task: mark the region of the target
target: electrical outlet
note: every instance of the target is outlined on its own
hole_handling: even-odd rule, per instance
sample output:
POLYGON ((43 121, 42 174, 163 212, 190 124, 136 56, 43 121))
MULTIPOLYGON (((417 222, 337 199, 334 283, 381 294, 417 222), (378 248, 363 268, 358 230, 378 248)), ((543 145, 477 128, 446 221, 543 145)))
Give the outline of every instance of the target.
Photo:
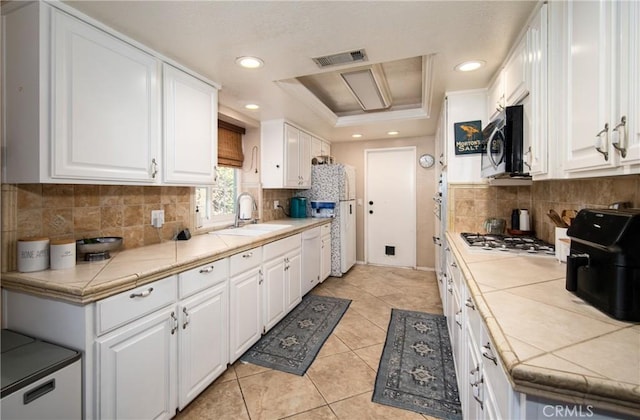
POLYGON ((279 201, 280 200, 274 200, 274 207, 272 208, 277 209, 278 209, 280 204, 279 201))
POLYGON ((164 210, 152 210, 151 213, 151 225, 157 228, 161 228, 164 223, 164 210))

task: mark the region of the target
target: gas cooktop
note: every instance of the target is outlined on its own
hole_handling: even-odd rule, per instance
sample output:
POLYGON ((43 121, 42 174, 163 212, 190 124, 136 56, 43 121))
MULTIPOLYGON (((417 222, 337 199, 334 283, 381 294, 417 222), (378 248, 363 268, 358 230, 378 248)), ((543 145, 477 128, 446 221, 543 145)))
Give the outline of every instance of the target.
POLYGON ((514 236, 490 234, 468 233, 463 232, 461 235, 465 242, 473 249, 519 254, 550 256, 555 256, 555 246, 542 240, 529 236, 514 236))

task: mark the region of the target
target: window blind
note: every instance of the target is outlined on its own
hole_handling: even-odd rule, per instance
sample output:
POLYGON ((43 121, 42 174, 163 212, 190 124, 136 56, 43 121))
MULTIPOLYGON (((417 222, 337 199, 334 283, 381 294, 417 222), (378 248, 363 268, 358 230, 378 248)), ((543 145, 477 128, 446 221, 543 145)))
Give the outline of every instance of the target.
POLYGON ((242 135, 245 134, 245 129, 227 122, 219 120, 218 123, 218 165, 223 166, 237 168, 241 168, 243 164, 244 158, 242 147, 242 135))

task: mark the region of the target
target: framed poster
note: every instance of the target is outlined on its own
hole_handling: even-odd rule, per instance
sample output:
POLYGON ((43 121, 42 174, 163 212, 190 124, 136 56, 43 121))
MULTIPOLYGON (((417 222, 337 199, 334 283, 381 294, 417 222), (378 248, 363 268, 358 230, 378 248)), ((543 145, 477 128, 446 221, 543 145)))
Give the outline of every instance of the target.
POLYGON ((481 153, 483 140, 481 122, 482 121, 473 121, 454 123, 454 129, 455 155, 472 154, 481 153))

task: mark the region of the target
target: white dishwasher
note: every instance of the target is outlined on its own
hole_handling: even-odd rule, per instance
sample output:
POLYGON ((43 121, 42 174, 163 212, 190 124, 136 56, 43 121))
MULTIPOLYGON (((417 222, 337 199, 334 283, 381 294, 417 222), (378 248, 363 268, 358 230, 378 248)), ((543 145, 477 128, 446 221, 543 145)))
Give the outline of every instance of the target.
POLYGON ((56 345, 6 329, 1 330, 1 388, 0 417, 4 420, 24 420, 81 419, 82 413, 81 352, 56 345))

